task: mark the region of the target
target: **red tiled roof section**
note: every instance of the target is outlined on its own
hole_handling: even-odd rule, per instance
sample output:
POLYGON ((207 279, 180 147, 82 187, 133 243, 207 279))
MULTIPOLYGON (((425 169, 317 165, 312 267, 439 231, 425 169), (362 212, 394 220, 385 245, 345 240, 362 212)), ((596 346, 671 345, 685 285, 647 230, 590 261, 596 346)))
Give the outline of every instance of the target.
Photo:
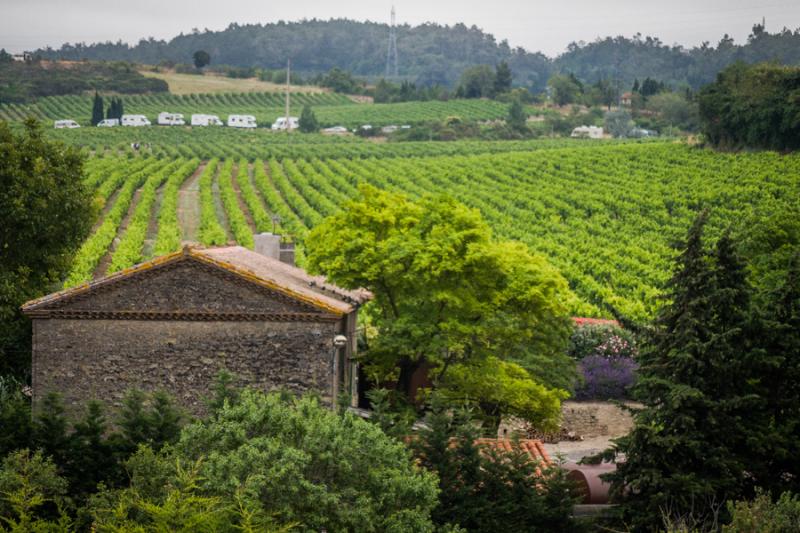
POLYGON ((527 453, 533 461, 541 463, 548 466, 551 462, 542 442, 536 439, 521 439, 516 441, 509 439, 504 439, 480 438, 475 441, 475 445, 485 446, 501 452, 512 452, 518 450, 527 453))
POLYGON ((302 269, 295 267, 240 246, 225 247, 204 249, 196 248, 191 250, 192 255, 205 257, 215 262, 229 265, 240 271, 244 271, 259 279, 284 288, 313 301, 318 301, 343 313, 349 312, 356 306, 364 303, 371 299, 371 293, 365 289, 349 290, 336 286, 329 282, 322 276, 312 276, 302 269))
POLYGON ((620 327, 619 321, 611 319, 605 319, 582 317, 572 317, 573 322, 578 326, 593 325, 608 325, 620 327))

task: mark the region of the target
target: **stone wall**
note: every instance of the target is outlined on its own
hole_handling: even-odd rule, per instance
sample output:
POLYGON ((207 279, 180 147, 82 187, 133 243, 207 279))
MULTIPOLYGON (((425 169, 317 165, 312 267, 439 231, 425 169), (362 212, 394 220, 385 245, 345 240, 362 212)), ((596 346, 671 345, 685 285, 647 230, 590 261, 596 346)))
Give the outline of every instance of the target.
POLYGON ((75 414, 88 399, 99 399, 113 407, 119 406, 127 390, 134 386, 146 391, 164 389, 192 413, 199 415, 204 412, 204 398, 210 396, 210 387, 218 370, 225 368, 239 377, 239 384, 253 386, 264 390, 283 389, 298 393, 316 390, 326 402, 330 402, 332 343, 338 324, 334 322, 305 322, 105 320, 39 319, 34 321, 33 385, 35 402, 51 391, 61 393, 70 413, 75 414))
POLYGON ((582 402, 568 401, 562 403, 562 432, 572 433, 583 438, 589 438, 605 436, 616 437, 626 434, 632 427, 633 423, 630 413, 621 409, 615 404, 608 402, 582 402))

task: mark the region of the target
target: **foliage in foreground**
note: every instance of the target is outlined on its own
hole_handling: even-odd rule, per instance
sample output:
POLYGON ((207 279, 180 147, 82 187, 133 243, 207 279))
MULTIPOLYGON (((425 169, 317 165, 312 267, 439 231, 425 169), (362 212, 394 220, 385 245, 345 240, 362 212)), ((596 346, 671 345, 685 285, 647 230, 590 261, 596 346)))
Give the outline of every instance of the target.
POLYGON ((730 524, 724 525, 722 529, 723 533, 792 533, 800 531, 800 496, 787 492, 782 493, 778 499, 773 502, 769 495, 762 491, 758 491, 756 497, 751 501, 728 502, 727 506, 732 518, 730 524))
POLYGON ((82 160, 77 150, 65 147, 60 143, 47 141, 34 121, 28 121, 22 134, 14 134, 5 122, 0 122, 0 226, 0 332, 0 372, 23 376, 29 372, 30 324, 20 313, 19 308, 25 301, 42 295, 67 272, 74 251, 86 236, 94 217, 91 195, 82 182, 82 160))

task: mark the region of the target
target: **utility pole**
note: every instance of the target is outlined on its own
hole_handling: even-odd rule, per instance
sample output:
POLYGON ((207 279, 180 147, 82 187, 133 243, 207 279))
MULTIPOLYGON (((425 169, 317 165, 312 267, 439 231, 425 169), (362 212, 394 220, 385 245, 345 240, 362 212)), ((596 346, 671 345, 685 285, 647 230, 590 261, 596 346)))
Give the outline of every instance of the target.
POLYGON ((290 59, 287 59, 287 67, 286 86, 285 109, 285 127, 287 134, 290 130, 290 120, 289 122, 290 112, 290 59))
POLYGON ((398 77, 399 73, 398 66, 398 53, 397 46, 396 23, 396 15, 394 6, 392 6, 391 15, 391 19, 389 39, 387 53, 387 58, 385 76, 387 79, 391 76, 398 77))

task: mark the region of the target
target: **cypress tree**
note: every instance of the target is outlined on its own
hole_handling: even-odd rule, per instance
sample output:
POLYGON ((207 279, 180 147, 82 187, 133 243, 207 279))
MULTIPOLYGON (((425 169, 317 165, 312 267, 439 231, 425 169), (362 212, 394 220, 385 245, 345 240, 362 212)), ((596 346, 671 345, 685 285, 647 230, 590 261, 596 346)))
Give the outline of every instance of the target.
POLYGON ((611 476, 613 494, 624 501, 622 511, 626 521, 639 531, 659 530, 664 514, 690 516, 704 527, 716 524, 725 501, 742 496, 748 488, 744 474, 748 469, 751 451, 759 436, 753 434, 760 423, 752 411, 758 404, 748 378, 754 374, 749 323, 749 290, 744 263, 737 255, 732 238, 727 233, 720 238, 712 254, 703 247, 703 235, 708 213, 704 212, 695 220, 677 261, 677 268, 668 286, 669 304, 662 309, 640 355, 640 378, 634 396, 645 405, 635 412, 635 426, 628 435, 615 441, 614 447, 595 458, 615 459, 617 453, 624 453, 626 458, 611 476))
POLYGON ((316 132, 319 128, 318 122, 314 113, 309 105, 304 106, 299 119, 298 125, 301 132, 306 133, 311 133, 316 132))
POLYGON ((103 100, 101 96, 95 91, 92 110, 91 123, 95 127, 104 117, 104 111, 103 100))

